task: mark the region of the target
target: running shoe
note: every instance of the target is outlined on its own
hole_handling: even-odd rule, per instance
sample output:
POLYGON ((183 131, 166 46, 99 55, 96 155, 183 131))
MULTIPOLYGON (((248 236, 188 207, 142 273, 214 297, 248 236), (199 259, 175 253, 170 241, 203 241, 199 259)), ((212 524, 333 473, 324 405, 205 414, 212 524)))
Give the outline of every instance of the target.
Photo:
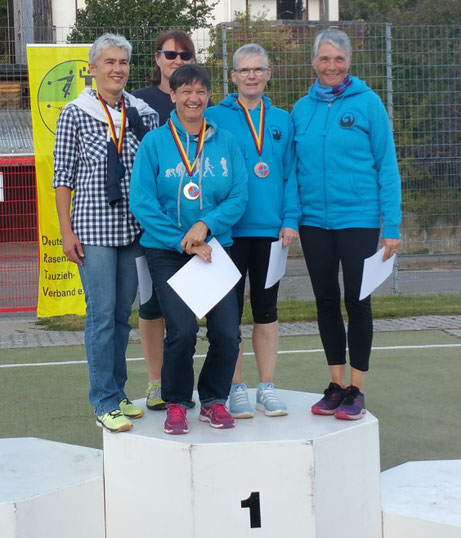
POLYGON ((327 415, 331 415, 335 414, 338 408, 343 401, 346 395, 346 390, 342 388, 338 383, 330 382, 329 386, 325 389, 323 398, 316 403, 311 407, 311 412, 314 414, 327 415))
POLYGON ((351 385, 344 390, 346 394, 344 400, 338 408, 334 416, 339 419, 350 420, 356 420, 361 419, 366 412, 365 405, 365 398, 363 393, 361 393, 358 387, 351 385))
POLYGON ((156 383, 154 382, 149 384, 146 390, 146 406, 151 410, 163 410, 167 407, 161 396, 161 383, 156 383))
POLYGON ((188 427, 187 414, 185 409, 179 405, 175 404, 167 404, 166 407, 167 411, 167 415, 164 424, 164 432, 170 434, 185 434, 189 431, 188 427))
POLYGON ((107 431, 113 433, 121 432, 130 430, 132 427, 132 423, 127 417, 123 415, 120 409, 115 409, 102 415, 96 416, 96 426, 103 428, 107 431))
POLYGON ((135 419, 140 418, 144 415, 144 410, 141 408, 133 404, 129 399, 125 397, 120 402, 120 411, 127 417, 131 419, 135 419))
POLYGON ((279 399, 275 393, 274 384, 270 382, 268 383, 259 383, 256 395, 256 409, 262 412, 267 416, 280 416, 287 415, 288 413, 286 404, 279 399))
POLYGON ((210 406, 201 408, 200 413, 199 420, 203 422, 207 422, 214 428, 222 428, 220 429, 230 428, 234 427, 235 423, 234 419, 227 409, 224 404, 213 404, 210 406))
POLYGON ((243 383, 232 385, 231 390, 229 397, 229 411, 231 415, 235 418, 252 418, 254 415, 253 410, 249 401, 247 389, 246 385, 243 383))

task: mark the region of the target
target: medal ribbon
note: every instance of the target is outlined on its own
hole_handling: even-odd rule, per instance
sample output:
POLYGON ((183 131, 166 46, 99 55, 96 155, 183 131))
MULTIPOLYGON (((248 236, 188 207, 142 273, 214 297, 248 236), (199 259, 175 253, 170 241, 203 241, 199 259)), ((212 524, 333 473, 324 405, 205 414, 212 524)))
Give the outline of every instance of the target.
POLYGON ((205 135, 206 127, 206 122, 204 118, 199 136, 199 140, 198 140, 195 158, 191 166, 176 129, 171 119, 168 120, 172 135, 174 140, 183 162, 185 166, 190 177, 192 177, 193 172, 197 163, 198 158, 204 144, 205 135))
POLYGON ((242 101, 238 97, 237 102, 242 108, 244 112, 246 120, 248 124, 258 153, 261 157, 262 152, 264 136, 265 116, 265 108, 263 100, 261 98, 260 107, 260 114, 259 133, 257 136, 255 128, 248 109, 242 101))
POLYGON ((108 109, 104 101, 98 91, 97 95, 103 109, 107 118, 109 128, 113 142, 117 150, 118 155, 121 154, 124 135, 125 131, 126 117, 125 104, 122 96, 121 104, 122 102, 121 111, 121 122, 120 135, 117 141, 117 138, 114 124, 112 118, 108 109))

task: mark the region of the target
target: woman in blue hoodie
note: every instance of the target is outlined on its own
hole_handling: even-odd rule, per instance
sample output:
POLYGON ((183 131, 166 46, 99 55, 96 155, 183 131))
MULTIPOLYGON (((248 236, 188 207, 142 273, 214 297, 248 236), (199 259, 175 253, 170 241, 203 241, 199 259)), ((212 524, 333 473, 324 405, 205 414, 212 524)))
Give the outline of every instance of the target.
POLYGON ((316 301, 320 333, 330 371, 331 381, 321 400, 312 406, 311 411, 316 414, 333 415, 338 419, 359 420, 365 412, 365 399, 363 393, 364 374, 369 368, 373 329, 370 297, 359 301, 364 258, 374 255, 382 227, 383 260, 390 258, 397 250, 400 243, 400 179, 392 133, 385 109, 379 97, 362 81, 347 73, 351 63, 351 46, 348 36, 340 30, 328 29, 319 33, 314 40, 312 63, 318 77, 306 96, 297 102, 292 112, 295 128, 295 148, 298 161, 298 180, 302 213, 299 234, 316 301), (347 338, 340 307, 339 266, 340 262, 342 267, 346 310, 348 314, 347 338), (346 387, 346 339, 351 367, 350 384, 346 387))
MULTIPOLYGON (((204 120, 203 114, 208 102, 210 90, 210 79, 205 70, 192 63, 178 68, 170 77, 170 94, 177 107, 166 124, 145 136, 138 150, 131 178, 130 195, 130 208, 144 230, 141 240, 166 326, 161 384, 162 398, 167 404, 167 415, 163 430, 170 434, 188 433, 186 410, 193 406, 193 357, 198 327, 194 313, 166 282, 195 255, 211 263, 212 255, 208 241, 214 237, 225 249, 232 245, 231 229, 243 213, 247 200, 247 177, 241 153, 231 134, 204 120)), ((225 407, 238 354, 240 339, 237 302, 234 288, 207 315, 209 350, 198 381, 198 390, 201 404, 200 419, 216 428, 228 428, 234 426, 234 420, 225 407)))
MULTIPOLYGON (((205 116, 215 121, 220 127, 230 130, 235 137, 244 155, 246 169, 248 173, 248 203, 245 213, 232 229, 234 243, 231 250, 231 256, 243 276, 237 285, 240 319, 243 311, 245 278, 248 271, 250 284, 250 298, 254 322, 252 337, 259 377, 259 382, 256 398, 256 408, 268 416, 287 415, 287 407, 274 392, 273 376, 277 359, 278 345, 277 301, 278 283, 265 290, 265 283, 272 242, 282 239, 285 248, 298 238, 298 222, 300 214, 294 161, 292 120, 287 112, 275 107, 263 93, 271 75, 266 51, 258 44, 250 43, 239 48, 234 54, 233 61, 232 79, 238 89, 238 93, 231 94, 217 106, 207 109, 205 116)), ((229 402, 230 413, 236 418, 253 418, 253 412, 242 377, 242 358, 243 350, 242 345, 234 377, 229 402)))

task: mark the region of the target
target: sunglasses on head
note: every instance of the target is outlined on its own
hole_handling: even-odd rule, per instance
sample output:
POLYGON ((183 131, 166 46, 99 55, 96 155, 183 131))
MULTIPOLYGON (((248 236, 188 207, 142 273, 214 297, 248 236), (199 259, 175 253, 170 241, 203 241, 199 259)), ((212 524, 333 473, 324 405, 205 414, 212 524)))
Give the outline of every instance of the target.
POLYGON ((182 52, 167 50, 157 50, 158 53, 163 53, 165 56, 167 60, 172 60, 176 59, 178 55, 180 56, 181 60, 186 61, 190 61, 193 57, 193 53, 189 51, 182 51, 182 52))

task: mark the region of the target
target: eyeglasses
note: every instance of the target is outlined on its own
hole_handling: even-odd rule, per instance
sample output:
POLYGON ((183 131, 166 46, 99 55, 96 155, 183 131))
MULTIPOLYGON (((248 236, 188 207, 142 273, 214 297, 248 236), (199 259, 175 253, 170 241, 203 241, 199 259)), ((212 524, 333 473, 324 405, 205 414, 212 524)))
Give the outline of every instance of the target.
POLYGON ((250 75, 250 72, 253 72, 256 77, 260 77, 269 69, 265 67, 258 67, 256 68, 243 68, 235 69, 234 71, 238 73, 241 77, 246 78, 250 75))
POLYGON ((194 55, 194 53, 189 51, 180 51, 182 52, 167 50, 157 50, 158 53, 163 53, 165 56, 167 60, 175 60, 179 54, 181 60, 186 61, 188 61, 192 59, 194 55))

